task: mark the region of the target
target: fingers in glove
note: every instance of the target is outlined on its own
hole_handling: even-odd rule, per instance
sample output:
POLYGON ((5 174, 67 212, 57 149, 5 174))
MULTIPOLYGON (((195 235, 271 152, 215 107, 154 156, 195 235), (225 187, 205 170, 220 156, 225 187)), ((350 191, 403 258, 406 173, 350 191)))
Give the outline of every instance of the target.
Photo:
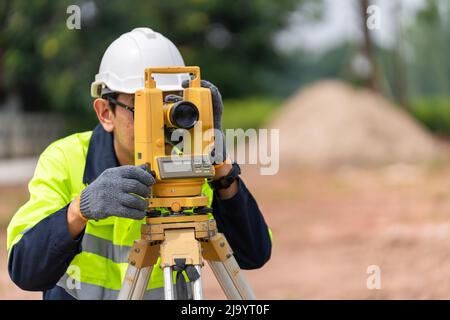
POLYGON ((129 218, 137 220, 141 220, 142 219, 146 216, 146 212, 144 211, 128 207, 123 206, 119 206, 111 215, 125 218, 129 218))
MULTIPOLYGON (((209 88, 212 92, 213 90, 213 94, 219 95, 220 94, 217 87, 209 81, 205 80, 201 80, 201 87, 205 88, 209 88)), ((188 88, 189 86, 189 81, 191 80, 183 80, 182 85, 183 88, 188 88)))
POLYGON ((221 95, 218 89, 215 85, 210 82, 206 80, 201 80, 201 87, 208 88, 210 89, 212 95, 213 103, 213 107, 217 108, 221 105, 222 101, 221 95))
POLYGON ((123 178, 134 179, 139 181, 145 185, 148 186, 154 185, 155 181, 152 175, 147 171, 140 167, 136 166, 123 166, 121 171, 122 175, 123 178))
POLYGON ((201 87, 212 89, 216 89, 214 90, 217 91, 217 87, 213 84, 210 82, 206 80, 201 80, 201 87))
POLYGON ((121 180, 121 188, 123 192, 128 193, 133 193, 145 198, 147 198, 150 194, 150 190, 149 186, 147 186, 139 181, 135 179, 132 179, 124 178, 122 179, 121 180))
POLYGON ((143 169, 143 170, 148 172, 149 167, 147 163, 145 163, 138 166, 138 167, 142 169, 143 169))
POLYGON ((120 194, 118 199, 120 204, 128 208, 136 209, 141 211, 145 211, 147 209, 148 205, 147 201, 137 195, 130 194, 126 193, 121 193, 123 194, 120 194))
POLYGON ((208 88, 211 90, 213 96, 220 97, 221 97, 220 93, 218 89, 215 85, 210 82, 206 80, 201 80, 201 87, 208 88))

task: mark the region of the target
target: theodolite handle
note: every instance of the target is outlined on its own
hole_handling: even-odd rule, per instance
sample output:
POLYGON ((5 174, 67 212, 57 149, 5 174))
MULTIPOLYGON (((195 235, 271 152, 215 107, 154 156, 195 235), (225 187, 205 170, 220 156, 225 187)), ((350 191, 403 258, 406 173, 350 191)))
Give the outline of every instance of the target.
POLYGON ((170 74, 189 73, 194 75, 194 78, 189 81, 189 87, 201 87, 200 80, 200 68, 197 66, 190 66, 186 67, 157 67, 149 68, 145 69, 145 88, 156 88, 156 81, 152 78, 152 74, 156 73, 161 74, 170 74))

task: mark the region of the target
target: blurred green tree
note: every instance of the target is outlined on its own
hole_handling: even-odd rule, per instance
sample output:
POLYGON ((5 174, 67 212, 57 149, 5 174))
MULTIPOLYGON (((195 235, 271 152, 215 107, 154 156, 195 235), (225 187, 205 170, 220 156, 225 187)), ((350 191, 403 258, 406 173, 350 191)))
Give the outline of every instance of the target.
POLYGON ((28 1, 24 0, 13 0, 0 2, 0 100, 13 93, 20 97, 25 111, 44 110, 68 111, 81 114, 91 108, 90 85, 98 69, 102 54, 110 43, 121 34, 136 27, 147 26, 167 36, 178 46, 187 64, 201 66, 203 77, 215 82, 227 98, 267 93, 272 83, 262 80, 274 73, 281 73, 287 68, 282 55, 275 50, 273 36, 288 23, 288 14, 309 0, 258 0, 252 1, 200 0, 178 1, 173 0, 125 1, 89 0, 74 3, 70 0, 55 1, 47 0, 28 1), (70 15, 66 13, 67 7, 74 4, 81 8, 81 29, 69 30, 65 24, 70 15))
POLYGON ((407 37, 408 51, 406 57, 408 68, 408 84, 415 96, 450 96, 450 1, 427 0, 426 4, 422 9, 417 12, 416 18, 407 30, 407 37))

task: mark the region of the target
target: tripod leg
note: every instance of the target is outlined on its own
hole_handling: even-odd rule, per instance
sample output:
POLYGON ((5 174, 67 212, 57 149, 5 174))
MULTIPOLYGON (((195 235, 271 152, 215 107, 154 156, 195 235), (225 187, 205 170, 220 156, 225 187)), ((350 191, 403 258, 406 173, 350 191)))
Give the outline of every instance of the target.
POLYGON ((202 244, 204 257, 210 264, 216 277, 228 298, 233 299, 253 300, 256 299, 254 294, 241 271, 239 266, 233 255, 231 248, 222 233, 218 233, 202 244))
POLYGON ((201 266, 197 265, 195 267, 197 271, 200 276, 198 279, 192 282, 193 295, 193 299, 196 300, 203 300, 202 286, 201 277, 201 266))
POLYGON ((215 277, 219 283, 227 298, 227 299, 232 300, 241 300, 241 297, 235 286, 234 286, 232 281, 222 263, 218 261, 208 261, 208 263, 211 268, 213 272, 215 277))
POLYGON ((142 300, 143 298, 148 285, 153 267, 151 266, 140 269, 139 274, 135 288, 133 294, 131 298, 133 300, 142 300))
POLYGON ((175 299, 174 294, 173 282, 172 275, 172 268, 169 266, 163 268, 164 276, 164 290, 165 300, 173 300, 175 299))
POLYGON ((152 270, 152 266, 141 268, 137 268, 133 266, 129 265, 125 277, 123 284, 118 297, 118 300, 141 300, 143 297, 147 287, 151 274, 152 270))
POLYGON ((159 249, 159 243, 143 240, 139 240, 134 243, 128 259, 129 263, 118 298, 120 300, 131 300, 142 299, 148 285, 153 267, 157 260, 159 249))
MULTIPOLYGON (((226 273, 234 286, 236 291, 239 293, 240 299, 247 300, 255 300, 256 298, 253 292, 241 270, 233 255, 226 260, 222 262, 215 262, 222 265, 223 269, 219 267, 218 271, 225 270, 226 273)), ((230 283, 227 280, 225 283, 226 284, 230 283)))

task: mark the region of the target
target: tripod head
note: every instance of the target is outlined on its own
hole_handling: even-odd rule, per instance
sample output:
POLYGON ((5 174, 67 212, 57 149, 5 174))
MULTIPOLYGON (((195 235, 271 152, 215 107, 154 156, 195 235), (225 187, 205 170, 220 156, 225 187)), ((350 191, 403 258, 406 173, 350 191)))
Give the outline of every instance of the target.
POLYGON ((200 87, 200 67, 162 67, 145 69, 145 87, 135 92, 135 118, 134 122, 135 152, 135 165, 147 164, 156 181, 152 188, 152 193, 149 199, 149 213, 157 214, 157 208, 166 208, 172 213, 182 213, 186 210, 192 209, 197 210, 206 208, 209 199, 201 194, 205 178, 210 178, 214 176, 214 168, 209 157, 214 145, 214 138, 213 115, 211 93, 209 89, 200 87), (156 87, 156 83, 152 77, 153 74, 176 74, 179 73, 189 73, 194 76, 189 82, 189 87, 182 90, 182 96, 168 95, 156 87), (176 147, 181 147, 183 154, 174 154, 172 151, 168 152, 166 147, 167 135, 176 131, 181 140, 176 147))

